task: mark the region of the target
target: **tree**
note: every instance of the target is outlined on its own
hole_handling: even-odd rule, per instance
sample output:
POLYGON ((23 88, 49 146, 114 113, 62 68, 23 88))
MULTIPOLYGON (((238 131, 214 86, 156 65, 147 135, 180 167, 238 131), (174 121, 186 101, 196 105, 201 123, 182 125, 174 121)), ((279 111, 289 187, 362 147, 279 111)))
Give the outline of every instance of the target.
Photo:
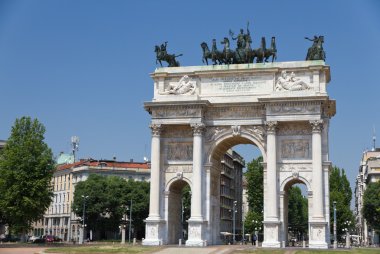
POLYGON ((308 227, 308 204, 307 199, 302 194, 301 189, 297 186, 292 186, 288 191, 288 224, 291 228, 294 233, 299 233, 303 235, 307 233, 308 227))
POLYGON ((260 156, 256 159, 253 159, 252 161, 247 164, 247 171, 245 175, 247 182, 248 188, 247 193, 248 191, 248 201, 249 209, 254 211, 258 213, 263 213, 263 167, 261 163, 263 162, 263 158, 264 157, 260 156))
MULTIPOLYGON (((354 217, 352 211, 350 210, 350 206, 352 195, 352 191, 348 180, 344 170, 334 166, 331 171, 329 180, 330 190, 330 225, 333 225, 333 218, 334 220, 333 211, 333 202, 336 201, 336 207, 337 229, 337 234, 342 235, 344 232, 343 228, 354 229, 354 217), (347 227, 347 221, 350 224, 347 227)), ((333 234, 333 226, 330 226, 331 232, 333 234)))
POLYGON ((107 237, 106 232, 116 232, 121 223, 122 219, 129 218, 131 205, 130 202, 132 199, 132 224, 135 237, 143 237, 145 230, 143 220, 148 217, 149 209, 149 183, 145 182, 139 182, 131 180, 127 181, 119 177, 113 176, 104 176, 91 174, 87 180, 77 183, 74 194, 74 200, 72 208, 77 215, 83 219, 83 214, 84 202, 86 202, 85 217, 85 221, 87 228, 96 232, 98 237, 103 239, 107 237))
MULTIPOLYGON (((244 225, 247 232, 253 232, 255 228, 259 228, 263 229, 262 223, 263 219, 263 167, 261 163, 263 162, 263 157, 261 156, 253 160, 247 164, 247 171, 245 175, 247 181, 247 185, 248 201, 249 211, 245 219, 244 225), (259 221, 255 223, 253 221, 259 221)), ((259 229, 255 231, 260 231, 259 229)))
POLYGON ((33 120, 29 117, 23 117, 16 120, 5 146, 0 155, 0 204, 3 220, 8 223, 13 232, 25 234, 33 222, 41 218, 51 202, 53 194, 50 182, 55 168, 52 151, 44 141, 45 127, 36 119, 33 120))
POLYGON ((376 230, 380 230, 380 181, 378 181, 374 183, 373 182, 368 185, 367 188, 364 193, 363 200, 363 215, 365 219, 366 219, 368 224, 376 230))

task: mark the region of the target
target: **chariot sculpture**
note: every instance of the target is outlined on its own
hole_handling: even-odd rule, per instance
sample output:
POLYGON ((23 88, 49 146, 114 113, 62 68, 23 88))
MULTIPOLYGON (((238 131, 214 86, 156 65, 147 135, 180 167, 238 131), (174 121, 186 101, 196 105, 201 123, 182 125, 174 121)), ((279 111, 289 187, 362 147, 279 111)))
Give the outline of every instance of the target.
POLYGON ((230 29, 229 34, 232 40, 237 40, 237 46, 235 50, 230 48, 230 41, 228 37, 224 37, 223 41, 220 42, 224 47, 222 51, 218 51, 215 38, 212 42, 212 47, 211 52, 206 42, 202 42, 201 45, 203 52, 202 62, 208 64, 208 59, 211 59, 214 65, 219 64, 232 64, 253 63, 256 58, 256 63, 268 62, 268 58, 272 57, 272 63, 277 57, 277 51, 276 46, 275 37, 272 37, 271 42, 270 48, 266 48, 266 41, 265 37, 261 37, 261 43, 259 48, 253 49, 251 48, 252 40, 249 29, 249 23, 247 26, 246 33, 244 33, 244 29, 240 29, 240 33, 235 38, 233 33, 230 29))

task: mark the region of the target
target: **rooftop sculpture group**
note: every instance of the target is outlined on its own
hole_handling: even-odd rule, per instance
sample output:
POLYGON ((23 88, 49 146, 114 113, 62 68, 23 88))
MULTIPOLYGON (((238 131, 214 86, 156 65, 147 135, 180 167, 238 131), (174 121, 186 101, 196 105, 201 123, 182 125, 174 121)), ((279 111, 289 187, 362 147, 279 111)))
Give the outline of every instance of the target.
MULTIPOLYGON (((268 62, 268 58, 272 57, 272 62, 277 59, 277 53, 275 37, 271 37, 271 43, 269 48, 266 47, 266 41, 265 37, 261 37, 261 43, 259 48, 251 49, 252 40, 248 23, 245 33, 244 29, 240 29, 240 33, 235 37, 234 33, 229 29, 229 34, 232 40, 236 40, 236 49, 234 50, 230 48, 230 41, 228 37, 226 37, 220 42, 223 46, 223 50, 218 50, 216 38, 212 40, 211 51, 205 41, 200 44, 203 51, 202 62, 208 64, 208 59, 212 60, 213 65, 230 64, 234 64, 253 63, 256 59, 256 63, 268 62)), ((167 45, 167 41, 159 46, 155 45, 156 59, 156 64, 159 62, 162 68, 162 61, 168 62, 168 67, 176 67, 181 65, 176 59, 176 58, 183 55, 169 54, 166 49, 167 45)), ((313 45, 308 50, 306 60, 325 60, 325 53, 322 45, 324 42, 324 36, 316 36, 312 39, 305 37, 308 40, 313 41, 313 45)))
POLYGON ((211 52, 206 42, 202 42, 201 45, 203 53, 202 61, 208 65, 208 59, 212 60, 214 65, 217 64, 233 64, 252 63, 256 59, 256 63, 268 62, 268 60, 272 55, 272 63, 277 57, 277 52, 275 40, 275 37, 272 37, 271 42, 270 48, 266 48, 266 42, 265 37, 261 37, 261 44, 259 48, 253 49, 251 47, 252 40, 249 29, 249 25, 247 25, 246 33, 244 33, 244 29, 240 29, 240 33, 235 38, 233 32, 229 29, 229 34, 232 40, 237 40, 237 46, 235 50, 230 48, 230 40, 226 36, 221 43, 224 47, 222 51, 218 51, 215 38, 212 42, 212 47, 211 52))

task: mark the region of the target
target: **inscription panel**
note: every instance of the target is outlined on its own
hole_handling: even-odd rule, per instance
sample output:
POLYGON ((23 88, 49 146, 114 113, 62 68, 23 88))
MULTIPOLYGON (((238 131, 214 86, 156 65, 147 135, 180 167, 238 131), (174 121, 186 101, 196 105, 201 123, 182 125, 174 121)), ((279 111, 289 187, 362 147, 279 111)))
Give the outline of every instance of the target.
POLYGON ((265 94, 273 92, 273 79, 272 75, 263 75, 259 77, 249 76, 220 77, 206 78, 202 78, 201 83, 201 93, 204 95, 211 94, 216 95, 223 94, 247 94, 245 93, 254 94, 265 94))

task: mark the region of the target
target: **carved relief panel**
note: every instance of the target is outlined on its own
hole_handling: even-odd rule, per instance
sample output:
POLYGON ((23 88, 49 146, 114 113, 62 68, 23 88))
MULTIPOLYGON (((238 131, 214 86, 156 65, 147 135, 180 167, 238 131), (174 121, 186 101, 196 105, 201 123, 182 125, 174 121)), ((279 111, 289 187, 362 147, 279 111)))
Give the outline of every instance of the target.
POLYGON ((280 152, 281 158, 282 159, 311 159, 311 147, 310 140, 308 139, 285 139, 281 141, 280 147, 281 153, 280 152))
POLYGON ((188 143, 171 142, 166 145, 165 149, 167 157, 166 157, 168 161, 192 161, 193 157, 193 144, 189 142, 190 143, 188 143))
POLYGON ((201 109, 199 106, 191 105, 170 105, 172 106, 168 106, 160 108, 156 108, 152 110, 152 117, 153 119, 162 118, 173 118, 194 117, 201 117, 201 109))
POLYGON ((209 108, 205 114, 205 115, 208 120, 225 119, 241 119, 254 118, 258 118, 262 117, 265 113, 265 110, 263 106, 231 106, 227 107, 213 107, 209 108))
POLYGON ((162 138, 188 138, 192 139, 193 135, 193 132, 190 126, 175 126, 175 128, 172 126, 165 126, 165 124, 161 135, 162 138))

